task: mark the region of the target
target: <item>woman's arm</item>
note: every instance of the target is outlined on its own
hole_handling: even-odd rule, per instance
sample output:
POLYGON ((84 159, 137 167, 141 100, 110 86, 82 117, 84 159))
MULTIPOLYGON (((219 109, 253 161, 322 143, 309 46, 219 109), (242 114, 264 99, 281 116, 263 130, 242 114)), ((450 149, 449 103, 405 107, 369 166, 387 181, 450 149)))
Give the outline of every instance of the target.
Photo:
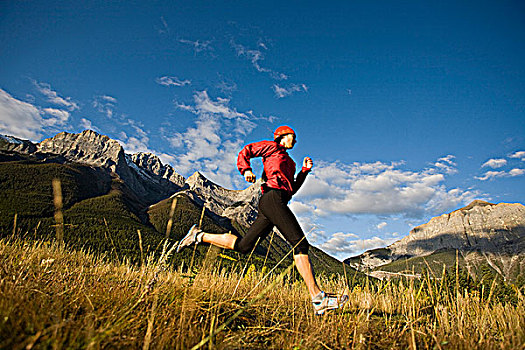
POLYGON ((297 192, 304 182, 306 178, 306 177, 311 170, 313 166, 313 162, 311 158, 309 157, 305 157, 303 161, 303 164, 302 169, 298 174, 293 184, 293 195, 297 192))
POLYGON ((239 153, 237 160, 237 165, 238 169, 248 182, 255 182, 256 178, 252 171, 250 160, 251 158, 268 156, 272 153, 277 150, 277 144, 272 141, 261 141, 246 145, 239 153))

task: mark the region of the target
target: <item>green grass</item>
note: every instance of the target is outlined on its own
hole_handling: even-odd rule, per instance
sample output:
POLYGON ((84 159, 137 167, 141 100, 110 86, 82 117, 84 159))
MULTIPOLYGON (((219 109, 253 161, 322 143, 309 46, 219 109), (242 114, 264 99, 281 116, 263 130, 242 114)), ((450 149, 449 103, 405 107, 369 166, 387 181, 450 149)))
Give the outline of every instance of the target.
MULTIPOLYGON (((427 256, 422 257, 402 258, 388 264, 376 268, 375 270, 387 271, 390 272, 413 273, 421 274, 430 269, 432 274, 439 276, 443 269, 443 265, 450 267, 456 266, 456 250, 445 250, 435 252, 427 256)), ((459 266, 464 267, 465 265, 465 261, 460 253, 459 258, 459 266)))
POLYGON ((11 162, 0 162, 0 227, 3 233, 12 225, 12 219, 16 213, 20 219, 27 218, 40 218, 52 216, 54 212, 52 182, 53 178, 59 178, 62 183, 63 200, 64 208, 68 208, 75 203, 84 199, 101 195, 109 191, 111 182, 109 175, 86 166, 75 164, 67 165, 51 163, 37 163, 26 161, 13 161, 11 162))

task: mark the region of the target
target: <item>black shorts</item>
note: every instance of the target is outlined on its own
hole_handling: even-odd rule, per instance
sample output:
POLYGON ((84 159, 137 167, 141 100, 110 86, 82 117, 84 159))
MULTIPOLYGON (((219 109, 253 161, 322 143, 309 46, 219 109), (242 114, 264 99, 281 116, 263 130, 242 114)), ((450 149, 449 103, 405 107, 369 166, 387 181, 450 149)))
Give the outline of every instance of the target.
POLYGON ((268 188, 268 190, 260 197, 258 208, 258 216, 244 237, 237 239, 233 250, 243 253, 247 253, 252 250, 258 238, 263 239, 271 232, 274 226, 276 226, 289 243, 294 247, 294 254, 308 254, 309 244, 295 216, 288 206, 288 202, 290 198, 286 191, 282 190, 268 188))

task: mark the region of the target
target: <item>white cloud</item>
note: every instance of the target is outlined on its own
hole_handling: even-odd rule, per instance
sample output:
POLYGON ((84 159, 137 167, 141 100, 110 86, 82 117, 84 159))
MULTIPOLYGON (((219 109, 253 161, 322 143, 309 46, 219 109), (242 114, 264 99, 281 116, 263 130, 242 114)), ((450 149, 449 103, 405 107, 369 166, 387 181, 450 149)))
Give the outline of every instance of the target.
POLYGON ((378 237, 374 237, 369 239, 354 239, 359 237, 354 234, 350 233, 336 232, 325 242, 318 247, 327 253, 333 254, 342 259, 347 258, 349 255, 354 254, 368 250, 387 246, 398 240, 395 238, 388 238, 386 239, 378 237))
POLYGON ((117 99, 111 96, 107 95, 103 95, 99 96, 100 100, 104 101, 108 103, 116 104, 117 103, 117 99))
POLYGON ((297 193, 296 200, 303 202, 314 208, 312 214, 321 216, 366 214, 379 215, 402 215, 406 217, 418 218, 428 214, 439 214, 460 204, 475 198, 479 193, 471 190, 447 189, 445 185, 445 174, 450 173, 452 169, 439 167, 431 167, 418 171, 402 170, 402 163, 395 163, 387 164, 383 162, 343 164, 339 162, 327 163, 320 162, 314 169, 311 175, 307 178, 305 186, 297 193))
POLYGON ((81 118, 79 126, 83 129, 86 130, 91 130, 96 131, 100 133, 100 129, 93 125, 93 123, 89 120, 85 118, 81 118))
POLYGON ((240 113, 233 109, 228 106, 229 102, 229 99, 222 98, 218 97, 216 101, 211 100, 206 91, 200 91, 202 92, 197 92, 194 96, 197 114, 201 115, 204 114, 208 114, 219 115, 228 119, 244 118, 247 119, 248 117, 246 114, 240 113))
POLYGON ((175 86, 180 87, 191 84, 191 80, 181 80, 177 77, 163 76, 164 77, 156 78, 156 82, 161 85, 166 86, 175 86))
POLYGON ((455 156, 451 155, 446 156, 438 159, 438 161, 434 163, 434 167, 435 165, 437 172, 442 171, 446 173, 447 174, 455 174, 457 171, 456 166, 458 165, 454 162, 455 156))
POLYGON ((140 152, 157 154, 158 153, 149 148, 149 138, 147 134, 135 121, 128 119, 128 125, 130 125, 135 132, 134 134, 130 136, 123 131, 120 135, 120 139, 116 139, 120 143, 127 153, 131 153, 131 154, 140 152))
POLYGON ((510 177, 520 176, 525 174, 525 169, 519 168, 515 168, 511 170, 508 173, 510 177))
POLYGON ((292 201, 289 206, 292 211, 297 215, 299 215, 307 213, 311 213, 314 209, 313 207, 304 203, 296 201, 292 201))
MULTIPOLYGON (((481 176, 476 176, 475 179, 482 181, 493 180, 497 178, 509 178, 514 177, 521 176, 525 174, 525 169, 519 168, 513 168, 510 170, 506 170, 504 169, 496 171, 494 170, 487 171, 481 176)), ((488 167, 494 169, 498 169, 510 165, 506 159, 500 158, 489 159, 489 160, 483 164, 481 168, 488 167)), ((510 159, 520 159, 521 161, 525 161, 525 151, 517 151, 507 157, 510 159)), ((509 163, 516 162, 511 160, 509 163)))
POLYGON ((482 166, 482 168, 485 167, 489 167, 494 169, 504 167, 507 163, 508 162, 504 159, 489 159, 489 160, 485 162, 482 166))
POLYGON ((192 113, 196 113, 195 109, 192 106, 177 102, 175 102, 175 107, 179 109, 187 111, 192 113))
POLYGON ((525 174, 525 169, 517 168, 515 168, 507 172, 505 171, 487 171, 483 176, 479 177, 474 177, 477 179, 481 181, 494 180, 492 179, 498 178, 502 178, 515 177, 520 176, 525 174))
POLYGON ((276 84, 275 83, 272 87, 275 93, 276 97, 281 98, 283 98, 297 92, 303 91, 306 92, 308 91, 308 87, 304 84, 296 85, 298 84, 292 84, 287 87, 282 87, 276 84))
POLYGON ((168 34, 170 33, 170 29, 166 21, 162 15, 160 18, 162 24, 161 28, 158 29, 158 33, 161 34, 168 34))
MULTIPOLYGON (((241 44, 237 44, 233 39, 229 42, 239 57, 245 57, 258 72, 268 74, 272 79, 282 81, 289 79, 288 75, 266 67, 263 67, 261 63, 265 58, 263 50, 268 50, 268 46, 263 42, 260 39, 257 44, 257 49, 250 49, 241 44)), ((297 92, 302 92, 300 91, 308 92, 308 87, 304 84, 290 84, 287 86, 281 86, 275 83, 272 87, 276 97, 283 98, 297 92)))
POLYGON ((479 177, 474 177, 479 180, 484 181, 498 177, 502 177, 505 175, 505 171, 487 171, 483 176, 479 177))
POLYGON ((141 139, 134 136, 131 136, 124 140, 117 140, 122 146, 126 152, 131 154, 140 152, 149 153, 156 153, 153 151, 148 147, 147 140, 141 139))
POLYGON ((78 110, 79 106, 77 102, 73 101, 71 97, 61 97, 57 92, 53 90, 49 84, 45 83, 40 83, 36 81, 32 81, 37 88, 40 93, 47 97, 47 100, 55 105, 62 106, 66 108, 70 111, 78 110))
POLYGON ((216 86, 221 92, 228 94, 230 94, 238 89, 236 83, 223 80, 216 86))
POLYGON ((157 154, 157 152, 149 148, 149 137, 146 131, 143 128, 145 127, 139 122, 128 118, 124 125, 130 126, 133 131, 133 135, 128 135, 122 131, 121 136, 121 140, 118 140, 126 151, 128 153, 136 153, 140 152, 157 154))
POLYGON ((509 156, 509 158, 517 158, 523 160, 521 161, 525 161, 525 151, 518 151, 509 156))
POLYGON ((387 222, 382 222, 378 224, 377 223, 376 228, 380 230, 384 228, 388 225, 387 222))
POLYGON ((236 165, 237 155, 244 143, 244 137, 250 133, 256 126, 254 120, 258 119, 250 112, 242 113, 231 107, 229 99, 221 98, 212 99, 205 90, 194 94, 194 103, 191 105, 176 103, 178 108, 191 112, 197 116, 195 124, 181 133, 166 134, 164 137, 169 141, 172 146, 178 149, 177 156, 173 159, 172 164, 177 171, 187 176, 196 171, 200 171, 211 180, 227 187, 237 187, 242 184, 240 176, 232 178, 232 174, 237 174, 236 165))
POLYGON ((438 161, 439 162, 444 162, 454 166, 456 166, 456 163, 452 160, 456 158, 454 155, 447 155, 447 156, 439 158, 438 161))
POLYGON ((115 106, 118 102, 117 99, 111 96, 107 95, 94 96, 92 106, 99 112, 104 114, 109 118, 113 118, 114 114, 115 106))
POLYGON ((179 42, 188 45, 192 47, 195 53, 205 52, 209 52, 213 51, 213 47, 211 45, 211 41, 202 41, 196 40, 198 41, 193 41, 185 39, 179 39, 179 42))
MULTIPOLYGON (((236 44, 232 39, 231 46, 235 49, 238 56, 243 56, 247 58, 251 62, 253 67, 259 72, 269 74, 273 79, 280 80, 285 80, 289 78, 286 74, 277 72, 271 69, 267 68, 261 66, 260 62, 264 60, 264 53, 260 50, 255 50, 247 49, 244 45, 236 44)), ((259 42, 258 46, 266 50, 267 46, 263 43, 259 42)))
POLYGON ((463 205, 471 202, 475 199, 479 199, 483 197, 482 193, 478 191, 470 189, 466 190, 455 188, 447 190, 443 184, 436 193, 436 194, 426 205, 427 210, 431 216, 439 215, 450 211, 451 209, 459 207, 463 205))
POLYGON ((62 126, 66 125, 69 120, 71 114, 67 111, 58 109, 50 108, 44 108, 42 111, 46 114, 52 116, 47 118, 44 121, 44 125, 47 126, 62 126))
POLYGON ((11 135, 17 137, 34 141, 38 141, 42 136, 42 130, 45 123, 38 108, 28 103, 16 99, 0 88, 0 133, 11 135))

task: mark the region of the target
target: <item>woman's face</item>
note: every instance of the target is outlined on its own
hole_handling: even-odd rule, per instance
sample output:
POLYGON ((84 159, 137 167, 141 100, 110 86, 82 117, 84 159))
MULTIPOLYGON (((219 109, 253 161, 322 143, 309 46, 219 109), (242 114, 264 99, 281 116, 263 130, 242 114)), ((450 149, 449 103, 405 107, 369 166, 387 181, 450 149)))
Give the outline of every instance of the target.
POLYGON ((280 144, 284 147, 288 149, 289 149, 293 148, 296 142, 295 135, 293 134, 285 134, 281 139, 281 140, 280 144))

